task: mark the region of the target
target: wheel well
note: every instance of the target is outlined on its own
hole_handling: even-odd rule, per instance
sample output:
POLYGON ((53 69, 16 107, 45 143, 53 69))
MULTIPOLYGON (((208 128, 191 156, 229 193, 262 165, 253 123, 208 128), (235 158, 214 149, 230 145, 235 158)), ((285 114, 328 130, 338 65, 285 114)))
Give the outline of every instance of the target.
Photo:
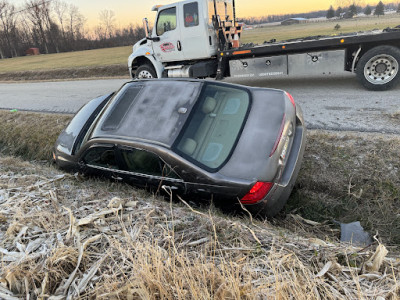
MULTIPOLYGON (((400 45, 398 42, 392 41, 394 42, 389 42, 384 44, 368 43, 360 45, 361 49, 360 54, 359 52, 355 66, 356 68, 358 64, 358 62, 363 55, 367 52, 373 48, 381 46, 392 46, 400 49, 400 45)), ((358 47, 354 47, 352 48, 348 48, 347 51, 346 70, 351 72, 351 68, 354 57, 353 58, 354 53, 356 53, 358 49, 358 47)))
POLYGON ((135 75, 136 71, 139 66, 144 64, 148 64, 152 66, 153 66, 152 62, 148 59, 142 56, 140 56, 136 58, 135 59, 132 63, 132 75, 135 75))

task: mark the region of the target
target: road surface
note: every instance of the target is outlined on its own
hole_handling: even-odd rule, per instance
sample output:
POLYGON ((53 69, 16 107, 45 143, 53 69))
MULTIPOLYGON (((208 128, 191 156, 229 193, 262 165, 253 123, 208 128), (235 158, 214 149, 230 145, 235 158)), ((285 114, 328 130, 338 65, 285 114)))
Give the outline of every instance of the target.
MULTIPOLYGON (((302 107, 308 128, 317 129, 343 130, 389 133, 400 134, 400 120, 390 117, 396 113, 400 114, 400 85, 391 91, 379 92, 368 91, 360 86, 353 74, 344 74, 342 75, 333 75, 326 77, 295 77, 275 78, 267 81, 255 80, 238 80, 228 79, 224 81, 248 85, 283 89, 291 93, 296 101, 302 107)), ((0 109, 12 109, 64 113, 74 113, 84 104, 91 99, 118 89, 126 79, 108 79, 106 80, 89 80, 54 82, 4 83, 0 83, 0 109)))

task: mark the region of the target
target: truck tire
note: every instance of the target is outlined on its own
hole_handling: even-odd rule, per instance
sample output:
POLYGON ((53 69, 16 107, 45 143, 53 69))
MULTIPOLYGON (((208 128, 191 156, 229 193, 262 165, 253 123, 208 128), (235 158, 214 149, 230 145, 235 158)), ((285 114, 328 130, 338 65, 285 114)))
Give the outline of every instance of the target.
POLYGON ((359 80, 366 89, 377 91, 381 91, 388 90, 395 86, 399 80, 400 76, 399 68, 400 64, 400 49, 393 46, 378 46, 367 51, 360 59, 357 65, 356 73, 359 80))
POLYGON ((148 64, 143 64, 138 67, 136 71, 135 76, 138 79, 150 79, 157 78, 157 76, 156 72, 152 66, 148 64))

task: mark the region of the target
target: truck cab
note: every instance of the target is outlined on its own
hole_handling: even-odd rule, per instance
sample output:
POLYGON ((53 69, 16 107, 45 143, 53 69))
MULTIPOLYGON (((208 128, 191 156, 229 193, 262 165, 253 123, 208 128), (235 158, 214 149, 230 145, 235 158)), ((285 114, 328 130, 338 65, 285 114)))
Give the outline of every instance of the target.
MULTIPOLYGON (((217 56, 219 48, 218 31, 215 24, 224 24, 224 32, 234 33, 233 27, 234 9, 232 0, 188 0, 161 6, 155 5, 152 10, 158 12, 153 27, 149 32, 147 19, 143 20, 147 37, 133 46, 133 52, 129 58, 128 64, 132 78, 171 77, 192 77, 194 71, 196 77, 208 76, 215 72, 216 62, 209 59, 217 56)), ((229 34, 225 37, 227 41, 232 38, 229 34)))

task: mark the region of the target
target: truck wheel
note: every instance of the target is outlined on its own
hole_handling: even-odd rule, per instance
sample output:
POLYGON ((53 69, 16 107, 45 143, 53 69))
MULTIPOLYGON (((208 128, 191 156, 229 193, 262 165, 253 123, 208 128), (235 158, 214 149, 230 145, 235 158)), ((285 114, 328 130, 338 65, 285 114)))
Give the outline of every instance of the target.
POLYGON ((400 49, 392 46, 379 46, 369 50, 362 56, 357 65, 356 74, 362 85, 369 90, 380 91, 391 89, 399 81, 400 75, 399 71, 400 59, 400 49))
POLYGON ((136 76, 134 76, 138 79, 148 79, 157 78, 157 75, 154 69, 151 65, 147 64, 142 64, 144 65, 139 66, 137 70, 136 71, 136 76))

